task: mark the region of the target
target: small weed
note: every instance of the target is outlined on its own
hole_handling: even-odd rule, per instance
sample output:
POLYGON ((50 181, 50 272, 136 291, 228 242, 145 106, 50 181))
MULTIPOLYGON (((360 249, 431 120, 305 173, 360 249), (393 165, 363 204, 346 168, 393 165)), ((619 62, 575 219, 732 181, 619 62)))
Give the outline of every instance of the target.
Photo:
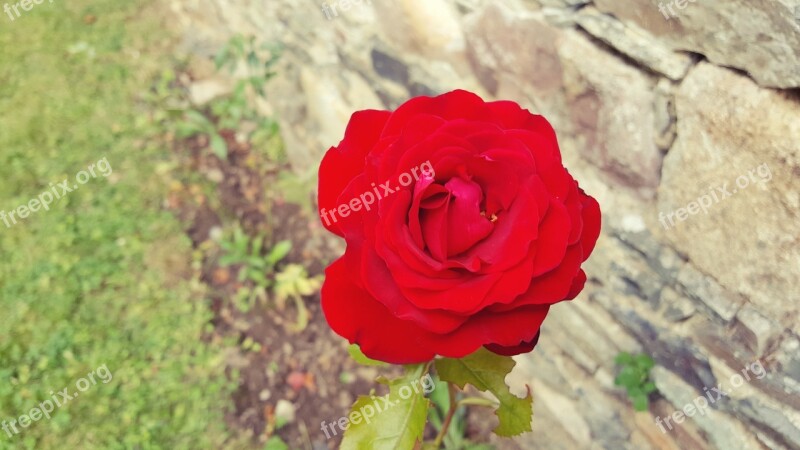
POLYGON ((235 86, 230 94, 214 100, 206 107, 197 107, 190 104, 186 90, 172 71, 165 71, 146 97, 147 101, 157 107, 153 119, 167 130, 174 132, 177 137, 183 139, 199 136, 206 136, 212 153, 222 160, 227 159, 228 147, 221 133, 225 130, 246 131, 247 140, 257 147, 266 149, 267 156, 272 160, 277 161, 283 158, 283 148, 278 137, 278 125, 276 121, 259 115, 256 109, 255 102, 266 98, 265 88, 267 81, 275 75, 271 69, 280 57, 280 48, 265 44, 258 46, 252 37, 248 39, 237 35, 219 52, 215 59, 217 70, 228 69, 237 79, 235 86))
POLYGON ((644 411, 648 409, 649 402, 648 398, 649 394, 656 391, 656 385, 650 380, 649 373, 654 366, 654 362, 652 358, 645 354, 632 355, 623 351, 615 359, 616 364, 622 367, 615 381, 615 385, 620 386, 625 388, 631 401, 636 411, 644 411))
POLYGON ((287 444, 278 436, 272 436, 266 443, 265 450, 288 450, 289 448, 287 444))
POLYGON ((309 278, 307 271, 303 266, 296 264, 289 264, 282 271, 275 276, 275 292, 276 302, 279 310, 283 310, 287 299, 292 299, 298 312, 297 324, 293 328, 294 331, 301 331, 305 329, 308 323, 308 311, 305 306, 302 297, 312 295, 321 288, 323 276, 318 276, 309 278))
POLYGON ((242 289, 236 297, 237 307, 246 312, 250 310, 257 301, 266 301, 267 292, 275 283, 275 266, 291 252, 292 245, 290 241, 282 241, 276 244, 266 255, 262 255, 264 236, 250 237, 237 227, 233 229, 230 238, 221 242, 220 246, 226 252, 219 260, 220 267, 239 266, 238 279, 241 283, 251 282, 252 288, 242 289))

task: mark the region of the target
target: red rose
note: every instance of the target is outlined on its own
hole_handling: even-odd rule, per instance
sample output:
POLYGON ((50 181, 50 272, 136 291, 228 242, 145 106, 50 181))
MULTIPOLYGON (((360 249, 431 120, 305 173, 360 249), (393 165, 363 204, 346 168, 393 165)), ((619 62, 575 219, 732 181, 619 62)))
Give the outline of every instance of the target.
POLYGON ((424 362, 438 355, 461 358, 484 346, 497 353, 510 355, 532 351, 549 306, 575 297, 582 289, 587 278, 579 266, 588 258, 599 235, 601 218, 598 203, 583 192, 563 166, 555 132, 546 120, 508 101, 486 103, 472 92, 456 91, 436 97, 417 97, 404 104, 394 112, 370 110, 354 113, 341 143, 326 153, 319 171, 319 206, 324 227, 347 240, 346 254, 328 267, 321 295, 324 313, 333 330, 357 345, 370 358, 398 364, 424 362))

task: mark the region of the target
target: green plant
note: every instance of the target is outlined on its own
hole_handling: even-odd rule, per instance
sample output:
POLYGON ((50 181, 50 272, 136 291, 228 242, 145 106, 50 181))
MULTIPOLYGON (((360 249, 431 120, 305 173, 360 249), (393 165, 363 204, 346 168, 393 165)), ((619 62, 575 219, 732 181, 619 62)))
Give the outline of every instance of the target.
POLYGON ((229 240, 220 241, 220 246, 225 252, 218 261, 222 267, 238 266, 238 281, 243 282, 250 282, 254 286, 241 290, 242 294, 237 297, 240 309, 247 312, 258 300, 266 301, 268 289, 272 287, 275 281, 275 266, 288 255, 292 247, 291 242, 285 240, 277 243, 266 255, 262 254, 264 240, 263 236, 250 237, 237 227, 233 229, 229 240))
POLYGON ((623 351, 615 359, 616 364, 622 368, 615 379, 615 385, 625 388, 635 410, 640 411, 644 411, 648 409, 649 402, 648 398, 649 394, 656 391, 656 386, 650 379, 649 375, 650 371, 654 366, 654 362, 652 358, 645 354, 632 355, 623 351))
MULTIPOLYGON (((185 106, 177 108, 182 112, 179 121, 174 125, 178 138, 187 138, 199 135, 207 135, 212 152, 221 159, 227 158, 228 146, 220 133, 224 130, 236 130, 242 128, 243 122, 250 122, 248 139, 256 145, 265 145, 269 149, 281 148, 275 144, 278 128, 277 122, 269 118, 258 116, 254 102, 248 96, 251 91, 259 98, 266 99, 265 85, 267 81, 275 75, 272 68, 280 57, 280 47, 265 44, 257 45, 254 37, 246 38, 237 34, 226 44, 215 57, 216 70, 228 69, 236 78, 235 86, 230 94, 210 102, 208 110, 200 110, 185 106), (240 71, 244 71, 244 77, 239 76, 240 71)), ((173 117, 175 109, 170 108, 169 117, 173 117)), ((166 99, 170 99, 169 95, 161 95, 166 99)))
MULTIPOLYGON (((445 449, 452 450, 491 450, 494 448, 487 444, 477 444, 470 441, 466 438, 467 425, 466 416, 466 408, 463 406, 457 408, 451 419, 450 427, 444 431, 442 443, 445 449)), ((451 404, 451 393, 446 382, 440 380, 435 376, 435 388, 429 397, 433 405, 429 412, 429 421, 438 434, 442 433, 447 414, 451 404)), ((456 393, 455 402, 463 399, 463 395, 456 393)))
POLYGON ((303 301, 302 297, 312 295, 321 288, 323 276, 318 276, 309 278, 307 271, 303 266, 296 264, 289 264, 279 273, 275 277, 275 286, 274 290, 277 304, 279 310, 283 310, 287 299, 292 299, 298 312, 297 323, 293 331, 301 331, 305 329, 308 323, 308 311, 303 301))
MULTIPOLYGON (((404 365, 405 374, 399 378, 389 379, 380 376, 377 381, 389 387, 389 392, 383 399, 391 407, 369 421, 358 421, 358 414, 365 415, 376 401, 374 392, 367 396, 360 396, 353 405, 349 417, 355 417, 345 432, 340 449, 345 450, 359 450, 363 448, 386 449, 401 449, 421 448, 427 450, 435 450, 443 447, 457 449, 483 450, 491 447, 474 444, 463 438, 466 429, 463 408, 468 405, 486 407, 494 410, 500 424, 493 430, 498 436, 511 437, 531 430, 532 410, 532 397, 529 392, 523 399, 513 395, 504 380, 516 364, 511 357, 498 355, 486 349, 481 349, 463 358, 440 358, 424 364, 404 365), (462 397, 457 393, 469 384, 479 391, 492 395, 494 399, 482 397, 462 397), (435 384, 433 391, 412 388, 425 385, 425 380, 433 375, 434 368, 440 382, 435 384), (430 420, 438 434, 433 441, 423 442, 425 426, 430 420)), ((381 366, 380 362, 369 359, 357 348, 350 346, 350 353, 358 363, 381 366)))
POLYGON ((314 190, 318 182, 317 167, 310 167, 305 173, 297 174, 291 171, 284 171, 280 173, 275 187, 285 201, 298 205, 312 220, 319 221, 316 210, 315 205, 312 201, 313 196, 311 194, 314 190))
POLYGON ((215 155, 221 159, 226 159, 228 150, 227 144, 219 132, 217 125, 200 112, 193 109, 187 109, 184 114, 184 119, 176 125, 176 135, 181 138, 186 138, 201 134, 208 136, 211 150, 215 155))
POLYGON ((288 445, 278 436, 272 436, 266 443, 264 450, 289 450, 288 445))
POLYGON ((246 76, 238 81, 235 91, 243 91, 249 85, 260 97, 265 97, 264 83, 275 75, 272 68, 280 57, 281 51, 280 46, 263 43, 259 46, 256 42, 255 37, 251 36, 247 38, 241 35, 235 35, 218 53, 215 58, 215 63, 217 70, 228 68, 231 73, 234 73, 244 65, 246 76))

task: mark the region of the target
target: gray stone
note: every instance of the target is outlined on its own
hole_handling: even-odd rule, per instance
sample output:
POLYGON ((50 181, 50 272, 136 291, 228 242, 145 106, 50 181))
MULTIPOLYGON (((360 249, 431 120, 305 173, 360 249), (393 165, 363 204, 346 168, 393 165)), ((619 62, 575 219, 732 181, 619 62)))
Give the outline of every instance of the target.
POLYGON ((615 236, 619 238, 622 243, 629 247, 647 259, 648 264, 662 277, 671 282, 677 280, 677 276, 685 261, 674 249, 662 243, 648 230, 643 230, 634 232, 623 230, 615 231, 615 236))
POLYGON ((799 3, 795 0, 772 1, 768 0, 730 0, 683 2, 684 10, 678 7, 679 2, 668 0, 598 0, 594 2, 600 10, 640 26, 674 49, 691 51, 705 55, 709 60, 722 66, 734 67, 747 71, 761 86, 784 88, 799 87, 800 83, 800 27, 795 21, 795 9, 799 3), (673 7, 674 16, 668 11, 667 6, 673 7), (664 4, 664 12, 659 10, 660 4, 664 4))
POLYGON ((670 287, 665 287, 661 292, 661 305, 664 309, 664 316, 668 321, 678 322, 686 320, 696 312, 696 309, 693 303, 670 287))
POLYGON ((607 449, 632 449, 629 443, 631 434, 621 417, 625 410, 623 406, 627 400, 622 395, 617 401, 607 393, 589 389, 582 389, 577 393, 581 412, 585 410, 588 425, 591 431, 595 445, 607 449), (617 407, 611 409, 602 405, 612 405, 616 403, 617 407))
POLYGON ((659 301, 659 294, 665 282, 660 278, 656 272, 652 270, 645 260, 637 255, 631 255, 628 259, 612 262, 611 268, 615 275, 619 276, 625 283, 622 288, 625 293, 639 297, 648 302, 652 308, 657 309, 659 301))
MULTIPOLYGON (((661 220, 669 225, 667 216, 673 214, 675 225, 663 231, 663 235, 701 271, 710 275, 731 292, 744 295, 760 313, 788 328, 800 326, 800 316, 793 293, 800 284, 800 246, 798 240, 800 229, 794 198, 800 195, 797 178, 800 174, 800 102, 790 96, 761 89, 749 79, 733 72, 701 63, 686 77, 677 93, 678 137, 664 160, 658 203, 661 220), (679 221, 680 209, 686 214, 691 203, 710 202, 711 206, 679 221)), ((724 312, 728 318, 733 310, 725 307, 724 312)))
POLYGON ((635 70, 617 57, 602 51, 575 32, 569 30, 564 32, 564 39, 558 51, 564 75, 564 86, 572 122, 583 140, 584 154, 594 164, 617 177, 623 183, 635 188, 640 188, 643 195, 648 195, 648 189, 658 186, 662 156, 656 144, 655 116, 654 105, 655 100, 654 83, 650 77, 635 70))
POLYGON ((660 175, 661 154, 656 142, 653 78, 632 68, 622 60, 585 39, 582 34, 572 30, 562 30, 549 25, 542 14, 514 15, 511 9, 492 3, 470 17, 467 23, 468 54, 483 85, 492 93, 512 98, 526 96, 533 104, 536 111, 546 115, 561 133, 576 138, 581 149, 581 156, 631 186, 640 188, 646 196, 657 186, 660 175), (524 88, 519 86, 520 80, 524 81, 524 88))
MULTIPOLYGON (((751 432, 728 415, 717 410, 718 405, 712 403, 709 408, 705 409, 705 414, 696 413, 684 419, 694 423, 706 432, 712 444, 719 449, 756 449, 760 447, 751 432)), ((675 411, 683 410, 686 405, 691 405, 697 397, 703 397, 703 391, 694 389, 674 374, 669 371, 657 366, 651 372, 651 376, 659 392, 675 407, 675 411)), ((682 426, 673 421, 671 426, 682 426)), ((669 428, 666 424, 664 428, 669 428)))
POLYGON ((565 346, 563 350, 590 373, 594 373, 600 365, 612 361, 619 351, 593 324, 584 318, 577 308, 571 308, 565 304, 554 307, 548 317, 548 321, 546 325, 548 332, 555 329, 564 332, 565 342, 572 342, 573 345, 565 346))
POLYGON ((726 321, 731 321, 735 316, 743 301, 741 298, 730 293, 721 286, 713 279, 697 270, 692 266, 687 264, 683 266, 678 275, 678 280, 681 285, 690 298, 705 305, 721 318, 726 321))
POLYGON ((759 357, 763 355, 770 344, 783 330, 779 325, 761 314, 750 305, 744 305, 736 316, 738 329, 742 337, 753 352, 759 357))
POLYGON ((677 125, 677 121, 673 88, 673 84, 667 79, 660 79, 656 87, 656 100, 655 107, 656 121, 655 126, 658 133, 657 139, 657 143, 660 149, 665 152, 670 149, 676 137, 677 125))
MULTIPOLYGON (((780 368, 780 372, 773 377, 783 379, 778 385, 783 386, 785 394, 791 394, 786 400, 791 400, 792 404, 796 409, 800 410, 800 338, 793 335, 788 335, 783 338, 778 349, 773 356, 780 368)), ((773 378, 772 373, 766 378, 769 379, 773 378)))
MULTIPOLYGON (((229 37, 240 32, 286 48, 260 110, 278 120, 293 171, 313 173, 324 151, 339 141, 352 111, 367 108, 393 109, 411 97, 464 88, 489 99, 509 99, 548 119, 557 131, 566 167, 602 205, 604 231, 592 256, 583 266, 590 278, 581 297, 556 306, 544 325, 540 344, 531 354, 517 356, 519 367, 507 380, 519 393, 526 385, 543 386, 533 433, 510 445, 528 449, 588 448, 792 448, 795 431, 782 424, 771 429, 752 416, 800 409, 800 316, 794 292, 800 284, 800 225, 796 219, 800 204, 800 152, 800 103, 795 93, 770 91, 756 85, 796 85, 800 71, 794 71, 800 34, 787 13, 799 0, 692 2, 669 22, 658 11, 659 0, 421 0, 378 1, 350 8, 329 21, 312 0, 173 0, 176 23, 185 36, 184 47, 205 63, 229 37), (613 385, 613 356, 620 351, 649 353, 672 378, 658 381, 668 401, 655 395, 650 410, 663 416, 718 382, 719 364, 735 368, 761 354, 770 374, 750 383, 748 415, 729 402, 697 426, 686 421, 678 432, 661 434, 648 413, 634 413, 624 393, 613 385), (759 183, 670 228, 659 224, 658 212, 674 213, 710 190, 766 163, 774 177, 767 183, 759 183), (696 52, 712 60, 692 65, 696 52), (713 64, 744 68, 749 76, 713 64)), ((201 81, 217 76, 207 68, 190 72, 201 81)), ((340 239, 325 241, 333 254, 344 251, 340 239)), ((353 400, 342 394, 342 413, 353 400)))
POLYGON ((737 409, 756 423, 769 429, 774 430, 773 438, 779 435, 779 440, 791 447, 800 448, 800 428, 791 422, 787 417, 787 413, 755 401, 747 400, 743 400, 737 405, 737 409))
POLYGON ((581 9, 578 15, 578 24, 589 33, 624 54, 645 66, 673 80, 679 80, 683 78, 694 61, 691 57, 685 54, 674 52, 670 47, 663 44, 651 35, 641 30, 635 25, 625 25, 611 16, 601 13, 593 7, 581 9))
POLYGON ((465 38, 460 24, 456 7, 450 1, 442 0, 398 0, 396 1, 374 1, 373 5, 383 33, 393 45, 429 56, 438 57, 462 53, 465 48, 465 38))
POLYGON ((193 105, 201 106, 205 105, 213 100, 229 94, 233 91, 233 83, 229 80, 209 79, 193 82, 189 87, 189 92, 190 100, 193 105))

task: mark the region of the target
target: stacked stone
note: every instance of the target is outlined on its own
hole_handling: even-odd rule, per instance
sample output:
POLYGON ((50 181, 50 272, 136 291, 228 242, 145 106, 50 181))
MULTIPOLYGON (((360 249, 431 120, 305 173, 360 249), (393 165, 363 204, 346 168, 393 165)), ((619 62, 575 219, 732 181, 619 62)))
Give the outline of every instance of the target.
MULTIPOLYGON (((234 33, 254 34, 263 41, 284 43, 285 52, 264 108, 280 120, 294 168, 303 173, 315 166, 326 148, 337 142, 352 111, 367 108, 393 108, 411 96, 464 88, 488 98, 509 98, 549 118, 558 131, 567 166, 604 208, 604 233, 586 269, 591 279, 579 299, 554 307, 536 352, 523 356, 509 380, 519 391, 531 384, 536 398, 534 432, 516 441, 524 449, 612 448, 617 449, 783 449, 800 448, 800 219, 800 34, 800 24, 794 15, 800 1, 676 0, 668 18, 658 0, 390 0, 326 2, 339 8, 332 19, 315 0, 173 0, 174 8, 186 32, 185 48, 201 57, 211 54, 234 33), (620 351, 649 353, 658 362, 652 374, 658 390, 648 412, 635 413, 622 390, 614 386, 614 358, 620 351), (753 377, 726 397, 663 433, 654 420, 671 415, 757 361, 768 373, 760 379, 753 377), (692 203, 724 186, 731 192, 704 212, 692 212, 692 203), (767 166, 770 180, 753 178, 753 168, 767 166), (751 177, 746 190, 735 184, 741 176, 751 177)), ((215 90, 227 80, 200 80, 198 89, 215 90)))

